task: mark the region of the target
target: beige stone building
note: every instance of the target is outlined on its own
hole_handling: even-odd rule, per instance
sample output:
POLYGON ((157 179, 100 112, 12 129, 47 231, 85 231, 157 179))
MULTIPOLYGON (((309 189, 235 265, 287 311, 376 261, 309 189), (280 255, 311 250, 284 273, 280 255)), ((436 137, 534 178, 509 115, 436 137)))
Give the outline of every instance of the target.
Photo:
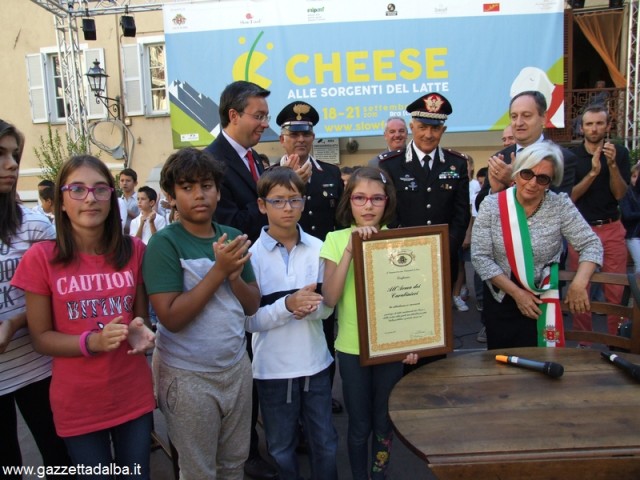
MULTIPOLYGON (((136 36, 132 37, 123 36, 119 21, 121 15, 94 15, 97 40, 85 40, 79 31, 79 62, 83 82, 87 82, 84 75, 96 59, 109 76, 104 96, 120 99, 120 117, 126 128, 104 121, 110 117, 107 109, 90 95, 86 84, 82 90, 86 93, 83 99, 90 125, 98 124, 92 130, 94 138, 107 148, 99 154, 115 174, 124 167, 123 151, 130 167, 139 173, 139 186, 149 183, 156 186, 160 167, 173 150, 165 78, 164 38, 161 10, 135 12, 136 36)), ((53 13, 45 8, 48 0, 2 0, 3 14, 0 20, 0 44, 2 48, 3 82, 0 91, 1 118, 13 123, 26 135, 27 143, 21 166, 19 189, 22 198, 27 202, 36 201, 36 187, 42 173, 33 150, 40 144, 40 137, 47 135, 49 125, 64 137, 66 131, 64 91, 61 87, 60 61, 53 13)), ((476 159, 476 170, 486 164, 486 159, 501 146, 500 132, 445 134, 443 145, 470 154, 476 159)), ((357 152, 347 148, 348 138, 340 139, 340 166, 362 165, 386 147, 381 137, 359 137, 357 152)), ((256 148, 274 160, 282 154, 279 143, 263 143, 256 148)), ((111 1, 115 5, 152 5, 150 0, 111 1)), ((607 0, 586 0, 586 7, 608 6, 607 0)), ((81 1, 51 0, 58 4, 72 3, 75 8, 84 8, 81 1)), ((88 4, 90 8, 110 2, 91 0, 88 4)), ((276 114, 280 106, 271 105, 272 114, 276 114)), ((97 154, 101 150, 92 144, 92 153, 97 154)), ((621 34, 621 44, 626 41, 626 32, 621 34)), ((624 59, 624 50, 618 57, 624 59)))

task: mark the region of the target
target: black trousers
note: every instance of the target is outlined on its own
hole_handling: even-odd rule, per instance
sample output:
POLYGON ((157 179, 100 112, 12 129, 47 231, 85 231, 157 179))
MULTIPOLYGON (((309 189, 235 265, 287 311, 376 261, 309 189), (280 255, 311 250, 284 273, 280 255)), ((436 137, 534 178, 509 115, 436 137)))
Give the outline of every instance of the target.
MULTIPOLYGON (((43 466, 70 466, 70 460, 63 440, 56 435, 49 399, 49 390, 51 377, 44 379, 26 386, 18 390, 0 397, 0 437, 2 444, 0 451, 0 465, 7 466, 22 466, 22 458, 18 438, 16 404, 19 409, 34 438, 43 459, 43 466)), ((21 479, 19 475, 2 478, 12 478, 21 479)))
POLYGON ((501 303, 497 302, 493 296, 488 285, 484 281, 483 286, 483 295, 484 307, 482 313, 487 335, 487 348, 491 350, 518 347, 537 347, 537 320, 522 315, 514 299, 506 294, 501 303))

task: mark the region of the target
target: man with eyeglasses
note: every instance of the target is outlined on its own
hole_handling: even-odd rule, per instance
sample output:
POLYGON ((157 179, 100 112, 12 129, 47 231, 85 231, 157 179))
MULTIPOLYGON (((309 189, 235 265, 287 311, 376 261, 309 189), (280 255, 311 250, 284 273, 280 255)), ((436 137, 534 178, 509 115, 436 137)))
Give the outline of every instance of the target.
MULTIPOLYGON (((620 219, 618 203, 625 195, 630 178, 630 163, 628 150, 624 146, 612 144, 609 140, 610 120, 608 111, 601 103, 587 106, 581 118, 584 140, 582 144, 572 148, 578 159, 576 174, 577 183, 572 191, 571 197, 579 211, 601 241, 604 251, 603 262, 600 271, 610 273, 626 273, 627 251, 625 240, 625 229, 620 219)), ((604 285, 604 293, 606 301, 616 304, 622 302, 623 286, 604 285)), ((573 314, 573 324, 575 329, 592 331, 591 313, 573 314)), ((570 270, 576 270, 578 263, 578 255, 574 249, 569 247, 568 265, 570 270)), ((608 316, 607 321, 609 334, 616 335, 619 317, 608 316)))
MULTIPOLYGON (((277 125, 281 127, 280 142, 285 152, 281 160, 281 164, 295 169, 306 183, 304 208, 299 223, 304 231, 324 241, 328 233, 341 227, 336 222, 336 209, 343 192, 343 184, 340 170, 337 166, 317 160, 311 153, 315 136, 313 128, 319 121, 319 114, 313 106, 303 101, 295 101, 284 107, 276 118, 277 125)), ((333 358, 335 355, 335 314, 331 315, 322 322, 327 344, 333 358)), ((333 413, 339 413, 343 410, 339 402, 333 399, 333 413)), ((332 383, 335 373, 335 363, 330 366, 330 374, 332 383)))
POLYGON ((216 159, 224 163, 226 168, 221 187, 220 198, 215 215, 216 221, 236 228, 248 236, 252 242, 258 238, 261 227, 267 224, 267 218, 258 210, 256 185, 258 178, 264 169, 258 154, 253 148, 260 140, 262 135, 269 127, 269 110, 266 98, 270 95, 269 91, 252 82, 236 81, 226 86, 221 95, 219 105, 219 113, 222 131, 205 150, 213 154, 216 159))
MULTIPOLYGON (((262 226, 268 223, 266 215, 260 213, 258 206, 257 181, 264 169, 258 153, 252 147, 258 144, 264 131, 269 128, 270 115, 266 98, 270 95, 269 91, 252 82, 236 81, 226 86, 221 95, 219 103, 219 113, 222 130, 213 142, 205 149, 226 166, 220 189, 220 195, 215 214, 216 221, 236 228, 248 236, 252 243, 259 237, 262 226)), ((261 457, 258 447, 259 441, 256 425, 258 413, 258 396, 254 380, 250 452, 244 468, 245 474, 258 479, 276 479, 278 475, 276 469, 261 457)), ((252 359, 251 334, 247 333, 247 351, 252 359)))
POLYGON ((343 188, 340 171, 337 166, 317 160, 311 153, 315 136, 313 128, 319 121, 319 115, 315 108, 306 102, 296 101, 286 106, 281 110, 276 119, 276 124, 282 128, 279 140, 285 152, 281 160, 281 165, 289 165, 296 170, 303 180, 306 180, 305 205, 303 213, 299 223, 306 232, 324 241, 328 232, 333 231, 338 227, 335 218, 336 208, 342 194, 343 188))

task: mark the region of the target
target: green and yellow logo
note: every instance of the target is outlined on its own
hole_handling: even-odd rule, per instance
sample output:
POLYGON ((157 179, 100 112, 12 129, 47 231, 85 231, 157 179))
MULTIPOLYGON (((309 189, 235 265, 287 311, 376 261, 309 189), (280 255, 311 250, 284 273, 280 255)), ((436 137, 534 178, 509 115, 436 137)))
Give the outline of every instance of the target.
MULTIPOLYGON (((268 90, 273 81, 257 72, 268 59, 268 55, 257 49, 264 32, 262 30, 251 45, 248 51, 240 55, 235 61, 232 68, 232 76, 234 81, 243 80, 255 83, 268 90)), ((245 45, 248 41, 246 37, 242 36, 238 38, 239 45, 245 45)), ((265 44, 267 50, 272 50, 274 47, 273 43, 269 42, 265 44)))

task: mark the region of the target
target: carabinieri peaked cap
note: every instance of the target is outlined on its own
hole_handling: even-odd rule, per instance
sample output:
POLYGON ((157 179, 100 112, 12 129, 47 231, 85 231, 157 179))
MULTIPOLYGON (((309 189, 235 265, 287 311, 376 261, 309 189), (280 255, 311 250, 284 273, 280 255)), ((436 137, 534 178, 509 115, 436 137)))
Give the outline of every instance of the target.
POLYGON ((452 111, 452 107, 449 101, 442 95, 438 93, 428 93, 407 106, 406 110, 411 114, 411 117, 425 124, 434 125, 443 125, 452 111))
POLYGON ((298 132, 313 131, 313 127, 319 122, 319 115, 316 109, 308 103, 300 101, 296 101, 286 106, 281 110, 276 119, 277 125, 292 132, 298 132))

